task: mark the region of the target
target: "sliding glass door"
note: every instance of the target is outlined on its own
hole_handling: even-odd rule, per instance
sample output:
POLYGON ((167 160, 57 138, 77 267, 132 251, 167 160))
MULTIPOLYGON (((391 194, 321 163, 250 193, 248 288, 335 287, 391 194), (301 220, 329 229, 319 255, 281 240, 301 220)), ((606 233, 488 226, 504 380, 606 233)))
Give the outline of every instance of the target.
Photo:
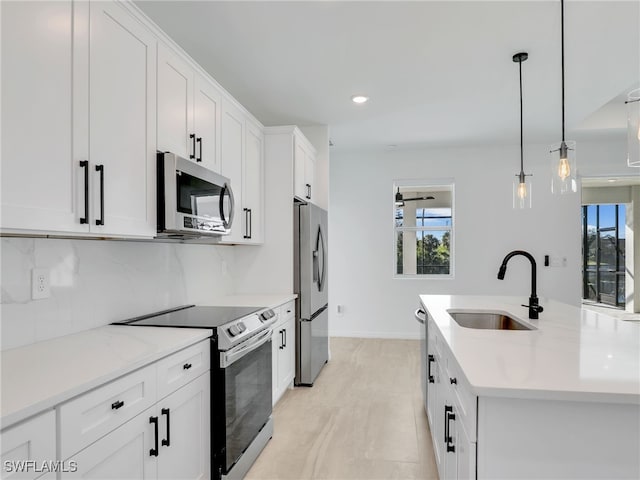
POLYGON ((583 298, 592 301, 620 307, 625 305, 625 278, 624 274, 625 258, 625 206, 618 204, 607 205, 588 205, 583 207, 583 298))

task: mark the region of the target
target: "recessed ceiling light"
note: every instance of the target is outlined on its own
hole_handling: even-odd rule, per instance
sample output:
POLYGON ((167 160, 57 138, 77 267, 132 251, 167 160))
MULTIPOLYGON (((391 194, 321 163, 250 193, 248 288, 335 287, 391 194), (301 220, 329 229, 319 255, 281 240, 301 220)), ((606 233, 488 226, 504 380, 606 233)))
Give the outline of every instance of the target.
POLYGON ((353 102, 357 104, 361 104, 366 103, 369 99, 369 97, 362 95, 355 95, 351 98, 353 102))

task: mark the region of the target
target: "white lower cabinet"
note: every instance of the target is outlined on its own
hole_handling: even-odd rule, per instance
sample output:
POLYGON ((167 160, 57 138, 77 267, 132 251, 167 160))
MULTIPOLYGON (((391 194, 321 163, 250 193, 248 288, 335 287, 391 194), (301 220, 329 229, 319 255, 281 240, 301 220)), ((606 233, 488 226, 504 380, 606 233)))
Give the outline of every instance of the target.
POLYGON ((155 407, 151 407, 102 438, 80 452, 71 456, 68 461, 74 461, 78 468, 76 472, 65 475, 65 478, 100 479, 115 479, 119 478, 136 479, 155 479, 157 475, 157 462, 150 452, 154 445, 154 430, 148 419, 155 417, 155 407))
POLYGON ((208 479, 210 471, 210 374, 207 372, 159 402, 156 414, 159 418, 160 424, 160 444, 157 459, 158 464, 157 479, 208 479))
POLYGON ((432 320, 427 316, 428 327, 427 360, 427 413, 431 429, 433 448, 440 479, 465 479, 476 478, 476 452, 475 433, 477 401, 445 345, 443 340, 439 335, 432 320), (472 434, 467 433, 472 429, 472 434))
POLYGON ((204 479, 209 478, 210 466, 210 416, 209 409, 210 393, 209 372, 207 372, 128 421, 78 453, 70 456, 66 463, 74 461, 78 468, 76 472, 67 474, 67 478, 98 479, 112 478, 117 479, 204 479))
POLYGON ((427 351, 428 357, 427 409, 438 472, 441 479, 512 479, 605 478, 640 478, 640 463, 637 458, 640 447, 640 436, 637 428, 628 427, 640 425, 640 406, 636 404, 621 404, 592 401, 579 401, 553 397, 554 392, 546 392, 543 398, 530 398, 475 395, 437 326, 428 314, 427 351))
POLYGON ((277 402, 291 384, 295 376, 295 305, 293 301, 279 307, 279 321, 274 325, 272 345, 272 387, 273 405, 277 402))
POLYGON ((102 479, 207 479, 210 475, 210 395, 209 340, 205 340, 58 406, 59 424, 60 456, 68 466, 72 461, 78 470, 65 474, 63 478, 102 479))
MULTIPOLYGON (((1 459, 2 463, 1 478, 6 479, 34 479, 42 476, 45 463, 56 461, 56 423, 54 410, 50 410, 17 425, 3 430, 0 435, 1 459)), ((50 478, 45 474, 44 478, 50 478)))

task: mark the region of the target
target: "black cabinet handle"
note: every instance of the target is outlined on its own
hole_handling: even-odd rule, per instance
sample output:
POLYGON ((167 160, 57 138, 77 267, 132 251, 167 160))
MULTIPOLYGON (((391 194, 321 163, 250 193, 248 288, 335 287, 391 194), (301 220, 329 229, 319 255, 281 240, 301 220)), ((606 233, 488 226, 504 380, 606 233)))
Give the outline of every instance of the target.
POLYGON ((251 238, 250 231, 250 225, 251 221, 250 216, 250 209, 246 208, 242 208, 245 214, 245 233, 244 237, 245 239, 249 239, 251 238))
POLYGON ((453 377, 452 379, 450 376, 450 384, 454 385, 455 383, 457 386, 457 378, 453 377))
POLYGON ((155 448, 150 449, 150 456, 158 456, 158 417, 154 416, 153 416, 149 418, 149 423, 154 424, 154 438, 155 436, 154 444, 155 448))
POLYGON ((191 363, 187 363, 183 365, 183 369, 186 370, 190 369, 192 366, 192 364, 191 363))
POLYGON ((116 410, 124 406, 124 401, 123 401, 120 400, 113 403, 112 402, 111 408, 115 410, 116 410))
POLYGON ((286 348, 287 344, 287 333, 286 329, 283 329, 284 339, 284 343, 283 347, 286 348))
POLYGON ((249 230, 249 239, 253 238, 252 237, 252 209, 248 209, 249 213, 249 224, 248 222, 249 230))
POLYGON ((449 420, 455 420, 455 415, 453 412, 453 407, 445 405, 445 434, 446 452, 455 452, 455 445, 451 444, 453 440, 450 434, 450 427, 449 420))
POLYGON ((168 408, 164 408, 160 411, 162 415, 166 415, 166 439, 161 440, 161 445, 164 446, 170 446, 170 409, 168 408))
POLYGON ((282 330, 279 330, 280 338, 280 344, 279 349, 281 349, 281 351, 284 347, 284 330, 280 329, 282 330))
POLYGON ((195 139, 197 140, 196 141, 199 145, 199 155, 196 159, 196 162, 201 162, 202 160, 202 139, 203 138, 199 137, 195 139))
POLYGON ((428 379, 429 383, 433 383, 435 382, 434 377, 431 373, 431 363, 436 361, 433 354, 429 354, 428 357, 428 379))
POLYGON ((104 225, 104 165, 96 165, 95 170, 100 173, 100 218, 96 220, 96 225, 104 225))
POLYGON ((196 154, 196 138, 195 134, 190 134, 189 137, 192 141, 192 152, 189 157, 191 159, 195 159, 196 157, 195 152, 196 154))
POLYGON ((84 217, 79 218, 80 224, 88 224, 89 195, 89 163, 86 159, 79 162, 81 168, 84 168, 84 217))
POLYGON ((307 189, 307 193, 306 198, 310 200, 311 198, 311 186, 310 184, 306 184, 307 189))

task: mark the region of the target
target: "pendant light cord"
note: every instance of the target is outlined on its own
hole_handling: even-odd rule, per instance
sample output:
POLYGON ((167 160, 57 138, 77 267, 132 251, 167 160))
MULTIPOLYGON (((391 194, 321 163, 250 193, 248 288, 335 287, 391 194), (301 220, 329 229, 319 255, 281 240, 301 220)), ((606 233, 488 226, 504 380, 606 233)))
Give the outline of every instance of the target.
POLYGON ((522 59, 517 63, 519 63, 519 67, 520 89, 520 141, 521 159, 520 164, 521 162, 521 167, 520 174, 523 174, 524 170, 523 169, 523 111, 522 78, 522 59))
POLYGON ((562 85, 562 141, 564 144, 565 138, 565 82, 564 49, 564 0, 560 0, 561 6, 561 63, 562 85))

